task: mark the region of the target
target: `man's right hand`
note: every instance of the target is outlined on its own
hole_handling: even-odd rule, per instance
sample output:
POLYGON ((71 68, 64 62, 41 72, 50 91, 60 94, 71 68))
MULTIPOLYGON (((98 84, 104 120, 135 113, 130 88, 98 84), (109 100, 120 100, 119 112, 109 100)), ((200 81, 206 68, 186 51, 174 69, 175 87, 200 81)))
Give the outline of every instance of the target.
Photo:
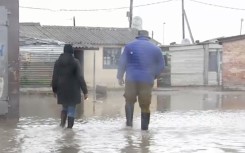
POLYGON ((118 84, 121 86, 123 86, 125 82, 124 81, 123 79, 118 79, 118 84))
POLYGON ((84 94, 84 99, 87 100, 88 98, 88 94, 84 94))

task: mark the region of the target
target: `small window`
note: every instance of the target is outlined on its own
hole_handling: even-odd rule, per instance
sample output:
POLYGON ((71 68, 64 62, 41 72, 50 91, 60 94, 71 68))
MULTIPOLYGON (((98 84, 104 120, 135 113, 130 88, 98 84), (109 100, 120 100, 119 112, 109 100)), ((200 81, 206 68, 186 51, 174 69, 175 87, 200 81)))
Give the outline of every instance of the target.
POLYGON ((121 48, 113 48, 105 47, 107 48, 103 48, 103 68, 106 69, 117 69, 120 55, 121 55, 121 48))

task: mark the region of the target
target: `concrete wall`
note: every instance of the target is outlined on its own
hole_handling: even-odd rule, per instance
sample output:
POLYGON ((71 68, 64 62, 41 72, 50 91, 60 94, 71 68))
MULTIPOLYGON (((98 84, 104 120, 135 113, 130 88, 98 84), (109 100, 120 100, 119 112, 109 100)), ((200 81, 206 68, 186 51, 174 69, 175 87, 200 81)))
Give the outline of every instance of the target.
POLYGON ((8 73, 8 86, 9 102, 8 100, 9 106, 9 110, 7 116, 8 118, 17 119, 19 118, 19 1, 17 0, 1 0, 0 2, 0 6, 5 6, 8 11, 8 62, 8 68, 9 66, 8 73))
POLYGON ((245 40, 238 40, 236 41, 228 42, 224 42, 223 45, 223 75, 223 87, 226 89, 240 89, 244 90, 245 88, 245 40))
POLYGON ((8 11, 5 7, 1 6, 0 7, 0 115, 6 115, 8 112, 8 73, 8 24, 7 26, 8 20, 8 16, 7 18, 8 11))
POLYGON ((100 47, 99 50, 85 50, 84 53, 84 75, 88 86, 93 87, 94 71, 94 56, 95 58, 95 84, 98 85, 102 85, 110 88, 119 87, 116 76, 117 72, 117 69, 104 69, 103 66, 103 47, 100 47))

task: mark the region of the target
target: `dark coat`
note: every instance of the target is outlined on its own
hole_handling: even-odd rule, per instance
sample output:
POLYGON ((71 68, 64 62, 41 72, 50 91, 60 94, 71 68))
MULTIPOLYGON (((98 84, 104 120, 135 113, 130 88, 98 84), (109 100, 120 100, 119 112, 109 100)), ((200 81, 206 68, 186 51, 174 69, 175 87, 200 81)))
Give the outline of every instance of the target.
POLYGON ((81 70, 79 61, 72 56, 72 54, 68 53, 63 53, 55 63, 53 71, 52 84, 52 86, 53 92, 57 94, 57 100, 58 104, 71 105, 73 105, 81 103, 81 88, 83 92, 85 94, 87 94, 88 93, 86 84, 83 75, 81 74, 81 70))

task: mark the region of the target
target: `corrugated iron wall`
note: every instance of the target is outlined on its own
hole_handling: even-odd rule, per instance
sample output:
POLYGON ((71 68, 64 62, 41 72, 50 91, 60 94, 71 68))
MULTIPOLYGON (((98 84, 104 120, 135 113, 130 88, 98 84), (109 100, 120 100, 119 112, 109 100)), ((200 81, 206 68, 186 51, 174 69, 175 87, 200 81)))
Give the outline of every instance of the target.
POLYGON ((38 47, 34 46, 22 46, 24 47, 20 47, 20 84, 21 87, 50 87, 50 83, 51 83, 53 69, 54 63, 62 52, 63 52, 63 47, 61 46, 40 46, 38 47))
POLYGON ((199 85, 204 85, 203 81, 204 63, 204 50, 202 46, 196 45, 183 46, 185 45, 181 46, 174 46, 169 49, 169 53, 171 57, 171 85, 174 86, 180 86, 199 85))
POLYGON ((171 86, 188 86, 217 85, 221 85, 222 83, 221 78, 220 80, 221 74, 221 60, 220 62, 222 51, 222 46, 218 44, 203 44, 198 45, 188 45, 170 46, 168 51, 167 52, 169 55, 171 59, 170 67, 171 69, 170 74, 171 72, 171 86), (218 59, 211 59, 211 53, 215 53, 213 57, 218 59), (214 70, 211 68, 215 68, 214 70))

